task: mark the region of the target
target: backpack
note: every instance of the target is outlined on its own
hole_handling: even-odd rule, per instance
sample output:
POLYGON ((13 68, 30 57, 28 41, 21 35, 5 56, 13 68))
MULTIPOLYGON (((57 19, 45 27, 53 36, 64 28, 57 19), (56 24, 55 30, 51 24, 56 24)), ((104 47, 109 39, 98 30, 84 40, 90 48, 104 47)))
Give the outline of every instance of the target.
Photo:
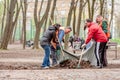
POLYGON ((106 30, 106 32, 104 31, 108 39, 109 38, 111 37, 109 24, 108 23, 107 21, 103 21, 102 24, 102 29, 103 29, 105 24, 106 25, 107 26, 105 30, 106 30), (104 22, 105 23, 104 26, 103 24, 104 22))

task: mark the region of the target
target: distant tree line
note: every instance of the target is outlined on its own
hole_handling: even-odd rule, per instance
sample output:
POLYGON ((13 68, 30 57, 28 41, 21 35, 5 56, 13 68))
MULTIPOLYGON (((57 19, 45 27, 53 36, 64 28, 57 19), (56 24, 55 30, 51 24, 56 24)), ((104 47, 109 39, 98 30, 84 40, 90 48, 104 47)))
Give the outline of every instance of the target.
MULTIPOLYGON (((0 2, 4 5, 3 6, 1 22, 1 33, 0 37, 1 41, 0 45, 0 49, 7 49, 9 43, 14 43, 15 34, 16 30, 16 28, 18 24, 17 22, 20 16, 19 14, 22 13, 22 31, 21 38, 20 40, 23 45, 23 49, 25 49, 26 39, 26 18, 29 2, 28 0, 4 0, 0 2)), ((71 0, 70 4, 69 13, 68 11, 66 26, 68 26, 72 25, 73 30, 73 34, 75 34, 77 31, 77 34, 80 34, 81 22, 83 20, 85 20, 85 18, 89 18, 93 20, 95 16, 96 12, 104 17, 106 17, 107 13, 106 7, 107 5, 107 0, 71 0)), ((42 32, 41 31, 42 26, 44 25, 43 30, 45 31, 47 27, 46 23, 47 24, 48 22, 50 26, 51 25, 55 22, 55 16, 57 1, 60 1, 58 0, 49 0, 47 1, 47 5, 44 13, 42 11, 43 3, 46 1, 42 0, 41 1, 40 5, 38 5, 39 1, 37 0, 30 0, 34 2, 34 12, 33 18, 34 16, 35 30, 36 28, 34 39, 34 44, 33 49, 38 49, 39 47, 39 37, 42 32), (42 18, 41 16, 42 14, 42 18)), ((113 18, 114 8, 114 0, 110 0, 111 2, 111 16, 109 20, 108 19, 110 25, 111 23, 113 18)), ((68 37, 69 39, 69 35, 66 35, 65 38, 65 47, 66 49, 68 44, 67 41, 68 37)))

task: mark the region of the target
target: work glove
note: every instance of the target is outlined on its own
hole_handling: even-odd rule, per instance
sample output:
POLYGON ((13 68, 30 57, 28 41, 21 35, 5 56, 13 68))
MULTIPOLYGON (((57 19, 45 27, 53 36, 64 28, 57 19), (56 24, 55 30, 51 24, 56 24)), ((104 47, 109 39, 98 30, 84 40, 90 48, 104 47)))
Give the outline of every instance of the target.
POLYGON ((85 48, 86 46, 85 42, 81 47, 81 48, 85 48))

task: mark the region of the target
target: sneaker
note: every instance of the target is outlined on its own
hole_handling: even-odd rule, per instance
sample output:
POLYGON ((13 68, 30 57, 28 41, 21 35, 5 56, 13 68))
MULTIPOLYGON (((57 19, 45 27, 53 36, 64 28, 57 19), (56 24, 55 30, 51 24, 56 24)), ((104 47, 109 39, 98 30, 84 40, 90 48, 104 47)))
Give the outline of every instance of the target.
POLYGON ((107 67, 107 64, 103 64, 103 67, 107 67))
POLYGON ((49 69, 49 67, 47 66, 41 68, 45 69, 49 69))
POLYGON ((60 64, 56 64, 52 65, 52 67, 58 67, 59 65, 60 64))
POLYGON ((100 68, 103 68, 103 65, 101 63, 100 68))
POLYGON ((103 68, 103 64, 97 64, 96 68, 100 69, 103 68))
POLYGON ((100 69, 100 66, 95 66, 95 69, 100 69))

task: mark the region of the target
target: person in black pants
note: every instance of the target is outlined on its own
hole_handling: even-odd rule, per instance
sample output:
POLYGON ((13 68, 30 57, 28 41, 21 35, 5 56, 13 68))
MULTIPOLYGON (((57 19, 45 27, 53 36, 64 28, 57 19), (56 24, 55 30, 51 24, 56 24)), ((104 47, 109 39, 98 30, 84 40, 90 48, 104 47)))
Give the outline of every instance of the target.
POLYGON ((103 67, 104 53, 105 47, 107 42, 107 38, 101 27, 96 23, 94 23, 89 19, 87 19, 86 22, 85 26, 88 28, 88 35, 86 39, 84 45, 83 43, 82 47, 85 47, 87 43, 88 44, 91 40, 91 39, 95 40, 96 44, 95 42, 95 52, 94 50, 97 61, 97 66, 98 68, 102 68, 103 67))

